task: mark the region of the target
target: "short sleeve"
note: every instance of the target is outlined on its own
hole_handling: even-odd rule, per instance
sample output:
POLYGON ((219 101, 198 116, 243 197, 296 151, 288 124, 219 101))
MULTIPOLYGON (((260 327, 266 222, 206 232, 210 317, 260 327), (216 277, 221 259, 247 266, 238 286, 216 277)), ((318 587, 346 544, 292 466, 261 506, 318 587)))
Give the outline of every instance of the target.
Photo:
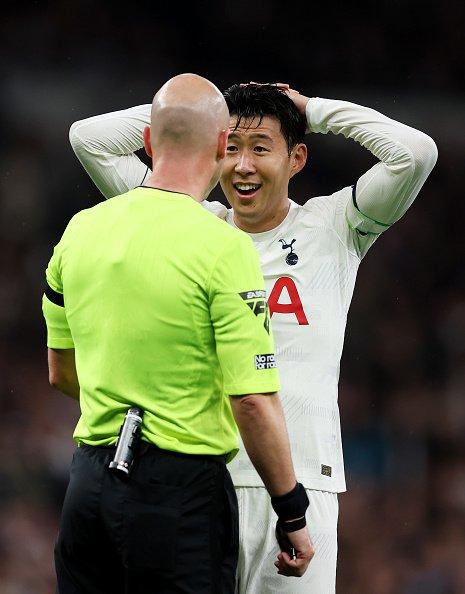
POLYGON ((225 393, 229 395, 276 392, 280 387, 276 363, 264 282, 257 252, 250 238, 239 231, 226 246, 218 258, 212 273, 210 284, 210 313, 215 335, 217 353, 223 375, 225 393))
POLYGON ((61 241, 55 248, 46 271, 46 287, 42 302, 42 309, 47 328, 47 344, 48 348, 65 349, 74 348, 74 344, 66 315, 63 292, 63 287, 61 271, 61 241))

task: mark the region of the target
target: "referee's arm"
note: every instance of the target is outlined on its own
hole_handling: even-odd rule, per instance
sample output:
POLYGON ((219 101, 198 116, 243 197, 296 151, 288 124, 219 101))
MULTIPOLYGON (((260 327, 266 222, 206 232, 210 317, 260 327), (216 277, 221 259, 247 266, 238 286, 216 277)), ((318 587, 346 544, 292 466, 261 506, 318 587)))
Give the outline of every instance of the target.
POLYGON ((283 412, 279 397, 277 393, 269 394, 251 394, 240 396, 234 396, 230 398, 234 417, 239 428, 244 445, 250 459, 271 496, 280 496, 286 494, 294 488, 297 482, 292 462, 288 436, 283 412))
POLYGON ((42 308, 47 328, 48 363, 49 371, 49 381, 52 386, 74 399, 79 400, 80 389, 75 362, 74 344, 66 315, 61 272, 61 240, 55 248, 46 271, 46 286, 42 301, 42 308))
POLYGON ((56 349, 48 348, 49 383, 56 389, 73 398, 79 401, 80 388, 75 363, 75 353, 74 349, 56 349))

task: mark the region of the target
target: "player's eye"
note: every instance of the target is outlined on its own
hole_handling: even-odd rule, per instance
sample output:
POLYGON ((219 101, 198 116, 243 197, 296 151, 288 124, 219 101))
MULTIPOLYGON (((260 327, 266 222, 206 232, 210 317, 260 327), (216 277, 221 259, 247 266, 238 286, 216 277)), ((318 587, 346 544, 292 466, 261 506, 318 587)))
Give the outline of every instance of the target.
POLYGON ((232 145, 228 145, 227 148, 227 152, 229 153, 236 152, 238 150, 236 146, 232 145))
POLYGON ((259 146, 254 147, 254 151, 260 153, 269 152, 269 149, 266 148, 262 146, 258 145, 259 146))

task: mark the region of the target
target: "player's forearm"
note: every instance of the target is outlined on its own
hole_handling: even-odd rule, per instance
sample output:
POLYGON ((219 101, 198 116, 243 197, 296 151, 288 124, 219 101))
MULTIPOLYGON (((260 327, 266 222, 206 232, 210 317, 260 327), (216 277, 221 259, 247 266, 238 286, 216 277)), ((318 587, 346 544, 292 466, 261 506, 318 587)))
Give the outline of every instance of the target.
POLYGON ((232 410, 248 455, 271 496, 278 496, 287 493, 295 487, 296 479, 291 457, 289 441, 284 415, 278 395, 253 395, 231 398, 232 410))
POLYGON ((341 134, 356 141, 378 158, 380 162, 359 178, 357 183, 356 194, 357 207, 365 216, 388 225, 396 221, 404 214, 415 198, 435 164, 437 157, 437 150, 434 141, 424 133, 391 119, 372 109, 343 101, 315 98, 308 100, 306 112, 309 127, 312 132, 341 134))
POLYGON ((71 127, 69 137, 73 150, 86 171, 103 194, 108 198, 127 191, 142 183, 144 177, 147 172, 147 168, 134 153, 143 146, 143 129, 150 124, 150 105, 142 105, 136 107, 92 117, 76 122, 71 127))

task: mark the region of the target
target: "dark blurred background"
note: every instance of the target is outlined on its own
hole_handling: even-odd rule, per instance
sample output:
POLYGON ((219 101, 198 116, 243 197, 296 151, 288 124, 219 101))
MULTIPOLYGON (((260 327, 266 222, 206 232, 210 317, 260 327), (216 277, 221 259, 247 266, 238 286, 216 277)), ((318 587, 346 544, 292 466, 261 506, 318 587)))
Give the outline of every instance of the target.
MULTIPOLYGON (((78 416, 77 404, 48 387, 44 323, 40 312, 45 265, 70 216, 103 199, 81 168, 68 143, 68 131, 73 120, 150 101, 155 91, 172 75, 188 70, 207 76, 221 88, 246 80, 287 82, 304 94, 364 103, 431 135, 439 147, 439 162, 408 214, 376 243, 361 266, 350 315, 342 365, 340 399, 349 492, 341 496, 340 547, 337 594, 463 594, 465 590, 465 328, 464 169, 465 75, 465 3, 406 0, 348 3, 325 3, 266 1, 166 3, 150 2, 42 2, 4 4, 1 17, 0 176, 0 594, 51 594, 54 590, 52 552, 73 446, 71 435, 78 416)), ((309 136, 310 163, 291 185, 291 197, 299 203, 350 184, 375 161, 363 148, 340 137, 309 136)))

